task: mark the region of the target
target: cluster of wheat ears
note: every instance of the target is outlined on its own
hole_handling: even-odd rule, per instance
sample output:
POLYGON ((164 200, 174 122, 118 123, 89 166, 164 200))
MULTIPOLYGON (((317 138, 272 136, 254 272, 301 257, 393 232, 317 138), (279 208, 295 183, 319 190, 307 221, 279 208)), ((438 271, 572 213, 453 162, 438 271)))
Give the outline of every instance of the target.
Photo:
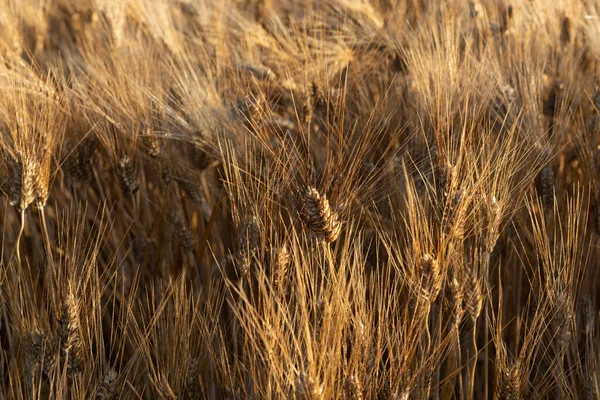
POLYGON ((600 237, 600 0, 282 0, 0 0, 0 399, 396 399, 597 399, 600 395, 599 295, 600 237))

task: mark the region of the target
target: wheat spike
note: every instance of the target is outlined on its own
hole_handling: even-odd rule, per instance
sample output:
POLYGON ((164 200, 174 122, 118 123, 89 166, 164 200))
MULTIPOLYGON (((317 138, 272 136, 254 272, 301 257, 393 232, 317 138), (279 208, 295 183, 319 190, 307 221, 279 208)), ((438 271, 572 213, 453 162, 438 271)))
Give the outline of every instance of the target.
POLYGON ((162 151, 162 147, 160 142, 158 138, 151 136, 141 136, 140 141, 141 139, 142 149, 149 157, 156 158, 160 156, 162 151))
POLYGON ((337 213, 331 209, 329 202, 325 195, 321 195, 315 187, 309 187, 305 193, 304 198, 304 209, 306 222, 315 236, 319 239, 330 243, 335 241, 339 236, 341 229, 341 225, 338 219, 337 213))
POLYGON ((584 334, 589 337, 594 333, 596 322, 595 308, 593 304, 592 300, 588 295, 582 299, 580 308, 583 325, 584 334))
POLYGON ((307 375, 304 374, 297 379, 295 387, 296 395, 299 399, 306 400, 319 400, 323 399, 323 393, 324 389, 323 385, 317 382, 307 375))
POLYGON ((43 165, 39 164, 38 160, 37 169, 33 179, 34 181, 34 191, 35 203, 37 207, 42 207, 46 204, 49 194, 49 178, 50 170, 49 159, 46 160, 42 159, 41 161, 43 165))
POLYGON ((200 359, 196 358, 189 358, 188 363, 186 381, 186 399, 195 400, 199 400, 203 398, 203 393, 200 380, 202 372, 201 367, 201 363, 200 359))
POLYGON ((456 276, 453 276, 451 280, 448 282, 449 300, 450 305, 452 310, 452 317, 454 326, 458 326, 462 320, 464 312, 463 302, 463 287, 462 283, 458 280, 456 276))
POLYGON ((132 159, 128 155, 124 155, 117 161, 117 177, 119 184, 124 192, 129 195, 134 195, 139 189, 139 185, 137 177, 136 172, 135 166, 132 159))
POLYGON ((155 388, 159 399, 166 400, 176 400, 177 397, 171 386, 168 381, 167 377, 162 374, 160 374, 159 378, 154 382, 155 388))
POLYGON ((78 305, 72 293, 69 293, 61 306, 58 321, 58 327, 57 332, 59 340, 61 360, 63 362, 67 361, 67 372, 70 378, 82 371, 82 344, 79 329, 79 310, 78 305))
POLYGON ((571 41, 571 37, 572 25, 570 17, 564 16, 561 22, 561 41, 563 45, 564 46, 565 46, 571 41))
POLYGON ((96 391, 95 400, 113 400, 117 398, 117 387, 118 375, 116 371, 111 368, 105 375, 102 381, 99 385, 96 391))
POLYGON ((471 270, 469 276, 466 281, 466 296, 465 307, 467 313, 474 322, 479 316, 483 307, 484 295, 482 290, 481 283, 477 277, 477 273, 473 270, 471 270))
POLYGON ((551 166, 547 165, 548 166, 543 167, 537 177, 536 182, 538 193, 541 198, 543 205, 547 206, 549 207, 553 205, 554 199, 554 172, 551 166))
POLYGON ((156 158, 160 156, 162 152, 162 145, 161 141, 157 136, 153 134, 152 129, 148 126, 145 125, 142 129, 142 134, 140 137, 141 148, 149 157, 156 158))
POLYGON ((406 390, 404 391, 395 393, 390 396, 390 400, 408 400, 410 395, 410 392, 406 390))
POLYGON ((573 330, 571 322, 573 319, 573 313, 565 294, 561 291, 552 291, 550 295, 554 309, 554 314, 550 324, 554 340, 558 347, 560 353, 562 353, 571 342, 573 338, 573 330))
POLYGON ((171 177, 177 184, 182 191, 193 201, 198 204, 202 204, 203 197, 200 186, 199 177, 196 172, 190 169, 186 166, 179 166, 174 168, 171 172, 172 173, 171 177))
POLYGON ((558 103, 559 105, 559 93, 562 88, 562 84, 555 83, 550 87, 548 95, 544 102, 543 107, 543 114, 548 117, 554 119, 556 114, 557 108, 558 103))
POLYGON ((240 69, 245 71, 256 78, 256 79, 268 81, 277 81, 277 76, 274 71, 267 67, 263 65, 247 64, 240 65, 240 69))
POLYGON ((157 157, 153 159, 154 162, 161 175, 162 180, 167 184, 173 181, 175 174, 173 170, 172 164, 169 158, 163 152, 157 157))
POLYGON ((236 248, 236 253, 235 257, 237 269, 241 276, 246 275, 249 271, 252 258, 259 248, 260 244, 260 231, 258 218, 253 215, 246 220, 242 229, 238 236, 236 248))
POLYGON ((57 348, 56 341, 49 337, 44 333, 38 330, 34 330, 25 335, 25 360, 28 373, 33 377, 38 367, 41 367, 41 369, 47 377, 52 376, 56 363, 57 348))
POLYGON ((513 365, 499 370, 500 376, 498 387, 498 400, 519 400, 523 399, 522 388, 523 385, 521 372, 517 363, 513 365))
POLYGON ((10 204, 17 207, 18 210, 23 211, 35 200, 36 196, 35 190, 36 184, 36 175, 38 171, 35 160, 28 157, 24 157, 12 165, 12 175, 10 195, 10 204))
POLYGON ((189 228, 185 220, 183 215, 180 211, 174 210, 169 210, 168 218, 173 226, 177 239, 184 250, 189 251, 194 251, 195 247, 195 239, 193 234, 189 228))
POLYGON ((596 356, 593 350, 588 348, 584 357, 584 361, 582 366, 583 380, 583 389, 584 399, 587 400, 598 399, 598 380, 597 367, 596 356))
POLYGON ((434 302, 441 288, 442 280, 442 275, 438 261, 432 254, 426 254, 421 259, 419 265, 419 270, 421 277, 420 286, 421 296, 430 302, 434 302))
POLYGON ((363 400, 363 391, 361 383, 359 379, 355 375, 351 375, 346 378, 345 383, 345 391, 346 399, 351 400, 363 400))
POLYGON ((272 285, 278 290, 283 288, 283 286, 287 280, 289 273, 289 266, 291 258, 291 255, 286 244, 285 244, 278 248, 273 248, 271 252, 271 261, 270 265, 271 273, 272 285))
POLYGON ((67 141, 63 147, 63 154, 64 160, 62 166, 69 180, 73 183, 77 181, 86 182, 90 181, 92 179, 94 170, 93 163, 94 154, 96 149, 96 141, 92 140, 85 140, 77 146, 71 141, 67 141))

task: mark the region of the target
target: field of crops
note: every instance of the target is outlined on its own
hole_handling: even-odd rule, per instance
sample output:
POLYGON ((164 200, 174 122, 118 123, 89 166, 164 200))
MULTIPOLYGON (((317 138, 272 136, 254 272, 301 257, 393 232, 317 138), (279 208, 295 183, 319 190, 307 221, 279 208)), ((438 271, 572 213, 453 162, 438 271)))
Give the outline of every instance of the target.
POLYGON ((600 1, 596 0, 118 0, 0 0, 0 399, 390 399, 600 399, 599 289, 600 278, 600 1))

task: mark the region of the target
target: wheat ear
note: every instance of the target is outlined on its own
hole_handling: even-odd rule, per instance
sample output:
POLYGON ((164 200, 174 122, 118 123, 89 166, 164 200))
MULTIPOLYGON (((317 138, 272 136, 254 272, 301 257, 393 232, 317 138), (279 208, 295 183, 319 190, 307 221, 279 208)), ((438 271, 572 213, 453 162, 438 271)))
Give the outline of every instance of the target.
POLYGON ((337 239, 341 230, 341 225, 339 221, 337 213, 333 211, 328 200, 325 195, 320 194, 318 190, 313 187, 309 187, 304 194, 304 209, 306 221, 315 236, 320 240, 331 243, 337 239))

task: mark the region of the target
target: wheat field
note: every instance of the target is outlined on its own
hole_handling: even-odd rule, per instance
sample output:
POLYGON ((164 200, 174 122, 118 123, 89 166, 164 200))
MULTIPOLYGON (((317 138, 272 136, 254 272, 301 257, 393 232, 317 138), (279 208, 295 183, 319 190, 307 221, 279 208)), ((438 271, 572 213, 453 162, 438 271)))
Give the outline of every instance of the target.
POLYGON ((390 399, 600 399, 600 296, 600 35, 599 0, 119 0, 0 0, 0 399, 390 399))

